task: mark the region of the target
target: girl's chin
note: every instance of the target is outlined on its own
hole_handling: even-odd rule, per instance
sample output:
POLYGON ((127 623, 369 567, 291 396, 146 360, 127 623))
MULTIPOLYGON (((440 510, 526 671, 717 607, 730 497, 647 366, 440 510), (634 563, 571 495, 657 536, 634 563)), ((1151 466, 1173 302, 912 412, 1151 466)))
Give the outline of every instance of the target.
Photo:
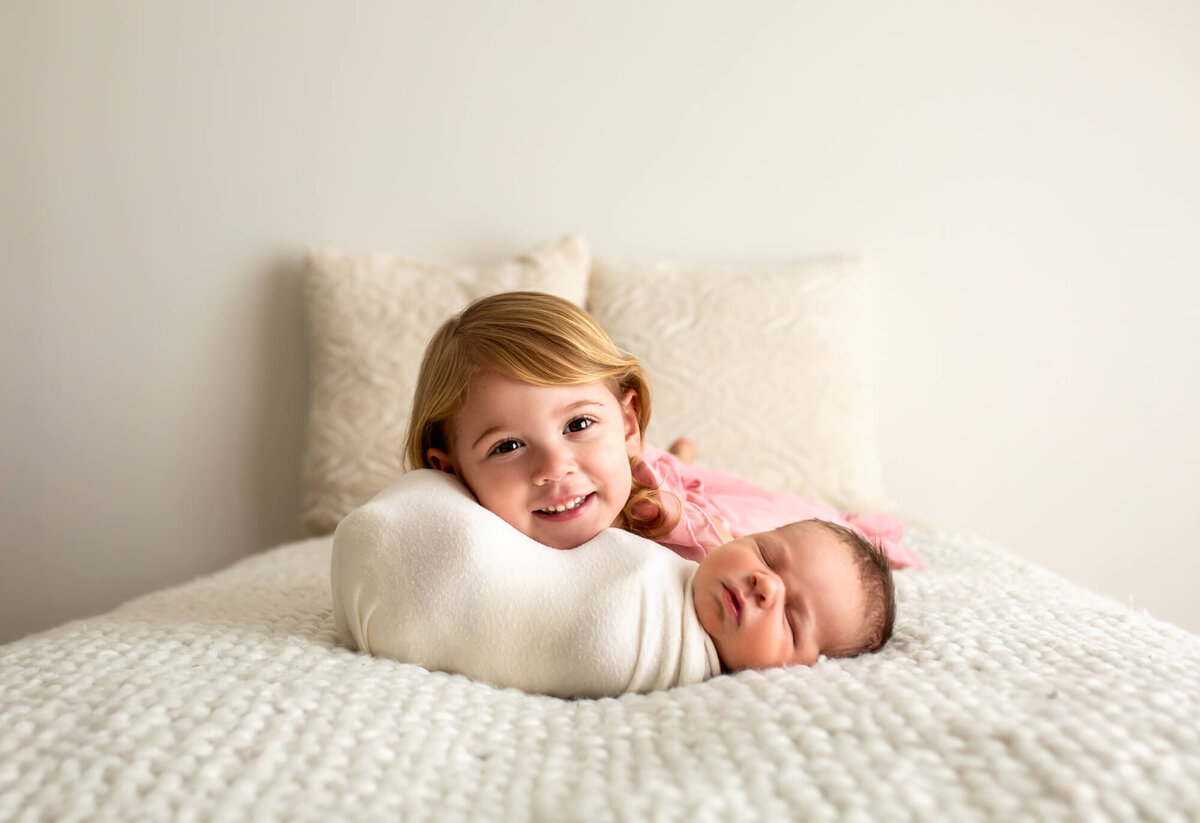
POLYGON ((570 549, 577 548, 595 538, 605 531, 610 526, 580 523, 573 524, 574 528, 548 529, 544 527, 535 529, 533 533, 528 535, 538 542, 556 549, 570 549))
POLYGON ((548 531, 542 528, 538 534, 533 536, 535 540, 552 548, 559 549, 572 549, 577 548, 597 536, 602 530, 583 529, 557 530, 548 531))

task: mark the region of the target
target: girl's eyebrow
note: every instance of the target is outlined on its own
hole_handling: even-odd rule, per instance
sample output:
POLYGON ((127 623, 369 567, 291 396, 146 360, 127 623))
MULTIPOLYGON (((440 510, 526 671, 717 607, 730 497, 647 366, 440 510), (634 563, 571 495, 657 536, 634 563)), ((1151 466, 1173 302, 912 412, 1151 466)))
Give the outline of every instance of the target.
POLYGON ((506 426, 496 425, 484 431, 471 446, 472 449, 478 447, 480 443, 496 433, 503 430, 506 426))
POLYGON ((560 413, 571 411, 584 406, 603 406, 602 401, 591 399, 583 399, 565 405, 560 409, 560 413))

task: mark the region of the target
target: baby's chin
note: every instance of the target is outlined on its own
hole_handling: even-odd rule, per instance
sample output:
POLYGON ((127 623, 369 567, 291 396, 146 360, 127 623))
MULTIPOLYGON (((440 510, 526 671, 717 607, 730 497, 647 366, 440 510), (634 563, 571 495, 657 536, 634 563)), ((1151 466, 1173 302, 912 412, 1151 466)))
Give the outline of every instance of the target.
POLYGON ((738 655, 731 650, 726 644, 718 642, 716 636, 710 633, 710 637, 713 638, 717 653, 718 658, 721 664, 721 670, 726 673, 740 671, 751 667, 742 664, 738 655))
POLYGON ((774 661, 758 658, 750 659, 744 654, 740 654, 737 648, 727 643, 718 643, 714 637, 714 642, 723 672, 733 672, 745 670, 767 670, 782 667, 786 665, 798 665, 811 666, 811 663, 796 662, 782 659, 774 661))

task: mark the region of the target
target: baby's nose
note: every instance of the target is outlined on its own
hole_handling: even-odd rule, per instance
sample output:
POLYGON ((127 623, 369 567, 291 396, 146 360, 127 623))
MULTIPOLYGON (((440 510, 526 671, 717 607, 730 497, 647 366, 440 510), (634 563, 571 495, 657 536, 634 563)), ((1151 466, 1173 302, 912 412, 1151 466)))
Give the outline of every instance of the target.
POLYGON ((754 596, 759 606, 765 608, 771 606, 782 589, 782 582, 776 575, 762 571, 755 573, 752 583, 754 596))

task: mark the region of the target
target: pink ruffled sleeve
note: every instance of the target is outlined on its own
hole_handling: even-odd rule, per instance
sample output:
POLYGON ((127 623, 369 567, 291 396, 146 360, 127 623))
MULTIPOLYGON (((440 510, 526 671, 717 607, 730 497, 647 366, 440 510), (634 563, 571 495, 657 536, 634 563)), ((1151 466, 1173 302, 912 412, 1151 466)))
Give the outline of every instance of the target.
POLYGON ((684 463, 669 453, 647 444, 633 474, 640 484, 666 492, 661 498, 667 508, 678 507, 680 516, 677 525, 658 542, 686 558, 699 561, 713 548, 726 542, 722 529, 733 537, 770 530, 795 521, 818 518, 850 527, 881 547, 894 568, 924 567, 921 558, 901 543, 905 527, 899 517, 888 514, 844 514, 826 503, 785 492, 765 489, 727 472, 684 463))
POLYGON ((672 530, 655 541, 685 558, 699 562, 711 549, 724 543, 726 539, 718 525, 720 513, 710 508, 708 499, 703 494, 703 482, 698 478, 684 478, 678 471, 673 458, 667 453, 648 445, 644 447, 642 458, 634 466, 634 478, 643 485, 664 492, 659 498, 670 513, 678 512, 680 518, 672 530))

